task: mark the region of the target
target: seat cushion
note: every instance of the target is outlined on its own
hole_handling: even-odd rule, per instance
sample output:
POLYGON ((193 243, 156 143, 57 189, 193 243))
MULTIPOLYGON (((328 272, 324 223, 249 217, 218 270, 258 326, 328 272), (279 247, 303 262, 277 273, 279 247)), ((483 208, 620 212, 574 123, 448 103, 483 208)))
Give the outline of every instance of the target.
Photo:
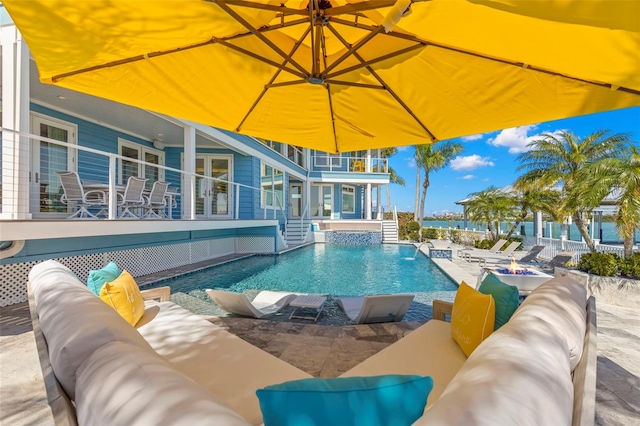
POLYGON ((565 339, 555 329, 553 325, 539 318, 531 317, 513 317, 509 322, 481 343, 443 392, 438 400, 415 425, 570 425, 573 409, 573 389, 565 339))
POLYGON ((100 291, 100 298, 109 305, 132 326, 136 324, 144 314, 145 306, 144 300, 137 284, 129 272, 124 270, 118 278, 110 282, 105 283, 100 291))
POLYGON ((478 291, 484 294, 489 294, 493 296, 495 303, 495 319, 494 330, 498 329, 507 323, 519 305, 519 291, 517 287, 509 285, 501 281, 494 274, 488 274, 484 279, 481 284, 478 291))
POLYGON ((135 346, 119 342, 113 342, 99 348, 85 360, 78 370, 76 405, 78 425, 209 425, 248 426, 247 421, 227 406, 224 402, 176 370, 154 352, 145 351, 135 346))
POLYGON ((264 420, 265 426, 296 426, 302 424, 323 425, 338 424, 345 426, 367 425, 372 426, 411 424, 422 415, 429 393, 433 386, 433 378, 414 375, 386 375, 382 376, 335 378, 324 379, 316 378, 298 380, 270 386, 257 391, 264 420))
POLYGON ((110 262, 105 266, 98 270, 90 270, 87 280, 87 287, 95 294, 99 296, 100 295, 100 291, 105 283, 112 281, 116 279, 120 276, 121 272, 117 266, 115 262, 110 262))
POLYGON ((370 376, 395 374, 429 376, 433 378, 434 386, 428 397, 426 408, 430 407, 439 397, 449 382, 456 374, 465 362, 467 358, 460 348, 451 337, 451 323, 437 320, 432 320, 413 331, 406 336, 344 373, 341 377, 370 376))
POLYGON ((151 347, 139 333, 110 307, 92 293, 74 274, 70 269, 55 261, 49 260, 36 265, 30 270, 29 279, 40 322, 42 332, 47 342, 51 364, 57 379, 69 397, 74 399, 75 394, 76 372, 81 363, 98 348, 112 341, 119 341, 128 343, 152 352, 151 347))
POLYGON ((194 314, 171 302, 162 302, 154 306, 148 307, 143 317, 137 325, 138 331, 163 358, 184 374, 223 400, 252 424, 258 425, 262 423, 262 416, 255 391, 266 386, 287 381, 311 377, 309 374, 250 344, 222 328, 194 314))
POLYGON ((567 277, 557 277, 543 284, 533 291, 516 311, 512 318, 521 317, 532 317, 541 318, 553 325, 557 331, 565 336, 571 363, 571 370, 575 369, 582 356, 584 339, 586 331, 586 314, 587 292, 585 286, 567 277))
POLYGON ((494 331, 495 313, 495 303, 492 296, 483 294, 468 285, 463 281, 459 287, 454 300, 451 317, 451 336, 461 348, 467 357, 474 351, 476 347, 494 331))

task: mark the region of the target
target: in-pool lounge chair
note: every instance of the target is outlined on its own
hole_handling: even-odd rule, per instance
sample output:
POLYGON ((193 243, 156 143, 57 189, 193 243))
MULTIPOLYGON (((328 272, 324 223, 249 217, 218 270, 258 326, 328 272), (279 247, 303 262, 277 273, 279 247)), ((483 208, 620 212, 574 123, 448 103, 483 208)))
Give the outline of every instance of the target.
POLYGON ((391 295, 381 295, 347 298, 338 298, 337 301, 339 305, 351 320, 356 324, 384 322, 394 322, 401 321, 406 313, 414 298, 414 295, 408 294, 393 294, 391 295))
POLYGON ((286 306, 294 299, 298 296, 298 294, 286 292, 266 291, 261 291, 252 302, 250 301, 245 294, 218 290, 207 289, 206 292, 213 301, 226 311, 233 314, 257 318, 261 318, 266 315, 274 313, 286 306))

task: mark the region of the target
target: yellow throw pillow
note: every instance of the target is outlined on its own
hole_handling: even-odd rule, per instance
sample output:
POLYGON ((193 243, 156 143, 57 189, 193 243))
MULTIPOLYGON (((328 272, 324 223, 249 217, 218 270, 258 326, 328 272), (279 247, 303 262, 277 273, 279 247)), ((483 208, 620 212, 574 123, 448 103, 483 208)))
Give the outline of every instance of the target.
POLYGON ((495 319, 495 303, 492 296, 483 294, 468 285, 463 281, 459 287, 454 301, 451 319, 451 328, 452 338, 456 341, 467 357, 469 357, 476 347, 493 332, 495 319))
POLYGON ((104 284, 100 291, 100 298, 109 305, 113 307, 124 319, 132 325, 136 324, 144 314, 144 300, 137 284, 131 274, 124 270, 116 280, 104 284))

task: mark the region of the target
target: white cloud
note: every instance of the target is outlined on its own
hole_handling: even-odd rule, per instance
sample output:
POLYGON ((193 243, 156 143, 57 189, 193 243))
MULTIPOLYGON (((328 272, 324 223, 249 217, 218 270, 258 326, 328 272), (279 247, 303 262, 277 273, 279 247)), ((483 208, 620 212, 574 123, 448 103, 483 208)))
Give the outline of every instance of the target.
POLYGON ((488 178, 485 178, 484 177, 483 182, 487 182, 491 179, 488 178))
POLYGON ((400 146, 395 149, 399 152, 405 151, 410 147, 406 146, 400 146))
POLYGON ((407 167, 410 168, 415 168, 416 166, 416 161, 414 157, 408 157, 404 159, 407 161, 407 167))
POLYGON ((460 179, 467 180, 471 180, 475 178, 475 176, 471 174, 469 174, 464 176, 460 179))
POLYGON ((461 139, 466 142, 471 141, 482 139, 483 135, 484 134, 474 134, 476 135, 471 135, 463 137, 461 139))
MULTIPOLYGON (((527 125, 503 130, 494 138, 487 139, 487 144, 499 147, 508 147, 511 154, 516 154, 524 152, 528 150, 527 145, 534 140, 540 139, 541 135, 540 132, 530 136, 527 134, 536 130, 538 125, 527 125)), ((561 130, 557 130, 549 133, 556 135, 561 131, 561 130)))
POLYGON ((451 162, 451 167, 453 170, 460 171, 458 170, 470 171, 475 169, 479 167, 490 166, 494 166, 494 164, 489 157, 482 157, 476 154, 468 156, 458 156, 454 158, 451 162))

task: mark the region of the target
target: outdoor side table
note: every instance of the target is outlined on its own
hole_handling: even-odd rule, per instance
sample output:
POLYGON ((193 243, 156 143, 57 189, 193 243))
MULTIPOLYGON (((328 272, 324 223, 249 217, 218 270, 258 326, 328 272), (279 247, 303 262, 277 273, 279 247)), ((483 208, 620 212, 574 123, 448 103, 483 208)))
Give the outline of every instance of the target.
POLYGON ((290 319, 296 318, 301 319, 306 319, 316 321, 322 312, 326 298, 325 296, 304 295, 300 295, 293 300, 289 305, 296 308, 290 315, 290 319), (311 314, 306 312, 311 311, 311 314))

